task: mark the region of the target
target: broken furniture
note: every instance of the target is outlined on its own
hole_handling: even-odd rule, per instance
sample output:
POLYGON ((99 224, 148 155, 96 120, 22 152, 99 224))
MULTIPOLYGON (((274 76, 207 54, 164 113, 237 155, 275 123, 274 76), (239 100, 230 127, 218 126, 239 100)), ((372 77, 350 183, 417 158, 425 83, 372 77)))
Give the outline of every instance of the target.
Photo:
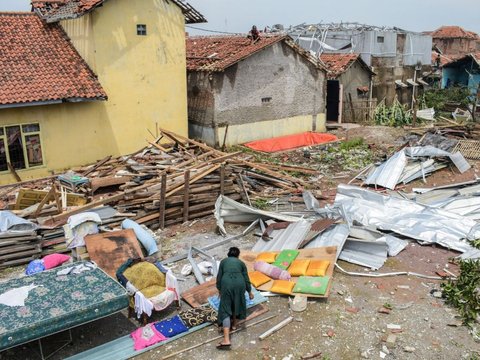
POLYGON ((143 258, 143 254, 139 243, 135 235, 134 230, 130 229, 103 233, 85 236, 85 240, 86 246, 90 259, 94 261, 97 265, 114 278, 118 268, 130 258, 143 258))
MULTIPOLYGON (((179 309, 179 291, 177 281, 171 270, 165 269, 158 261, 154 263, 140 259, 128 259, 125 263, 121 265, 116 273, 116 276, 120 283, 130 291, 129 284, 133 287, 129 301, 129 317, 133 317, 134 313, 136 299, 135 292, 140 292, 144 298, 151 302, 153 307, 152 311, 162 311, 174 302, 179 309)), ((141 315, 141 322, 145 325, 151 315, 144 312, 141 315)))
MULTIPOLYGON (((124 288, 99 268, 95 268, 77 273, 71 273, 59 276, 57 272, 74 267, 70 264, 28 276, 10 280, 0 284, 0 295, 8 291, 28 286, 32 288, 24 299, 24 306, 8 306, 0 303, 0 311, 2 315, 0 319, 0 351, 8 349, 31 341, 38 340, 42 359, 46 358, 42 351, 41 339, 48 336, 59 332, 68 331, 70 337, 68 343, 72 341, 70 330, 75 327, 118 312, 128 307, 128 297, 124 288)), ((73 266, 86 265, 86 262, 78 262, 73 266)))

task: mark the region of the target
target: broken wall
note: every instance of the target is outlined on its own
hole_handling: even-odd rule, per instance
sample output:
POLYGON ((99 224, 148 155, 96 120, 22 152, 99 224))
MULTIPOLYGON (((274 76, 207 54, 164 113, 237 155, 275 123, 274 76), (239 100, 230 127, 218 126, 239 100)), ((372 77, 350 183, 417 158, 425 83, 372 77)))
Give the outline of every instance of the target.
POLYGON ((189 113, 190 125, 190 134, 205 141, 211 145, 222 145, 226 128, 228 124, 226 144, 232 145, 255 140, 310 131, 325 131, 325 116, 326 76, 324 71, 320 70, 285 43, 279 42, 228 68, 223 72, 209 74, 212 80, 207 81, 205 75, 189 76, 189 107, 193 112, 189 113), (190 99, 190 91, 193 95, 194 86, 198 87, 198 99, 190 99), (214 106, 213 123, 209 109, 212 102, 214 106), (204 109, 198 109, 199 102, 204 102, 204 109), (213 92, 214 100, 210 99, 213 92), (255 131, 251 131, 253 124, 255 131))

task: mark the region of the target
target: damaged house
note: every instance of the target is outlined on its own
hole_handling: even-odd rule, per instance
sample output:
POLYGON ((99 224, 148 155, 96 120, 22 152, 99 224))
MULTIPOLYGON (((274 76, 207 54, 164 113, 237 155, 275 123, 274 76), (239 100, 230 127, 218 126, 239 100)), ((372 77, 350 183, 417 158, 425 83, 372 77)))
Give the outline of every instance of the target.
POLYGON ((380 27, 355 23, 321 24, 308 25, 304 24, 289 29, 288 32, 295 42, 304 48, 319 55, 326 53, 358 53, 362 59, 376 74, 373 86, 372 96, 381 102, 384 98, 387 104, 391 104, 395 98, 405 104, 410 104, 413 96, 421 91, 422 87, 429 84, 421 79, 423 72, 428 72, 431 68, 431 59, 432 39, 429 35, 408 31, 397 28, 380 27))
POLYGON ((469 54, 459 58, 443 66, 442 71, 442 88, 447 88, 453 86, 459 86, 468 88, 473 95, 476 95, 480 85, 480 52, 469 54))
POLYGON ((255 140, 299 133, 307 131, 325 131, 325 99, 326 71, 316 58, 298 46, 287 35, 264 35, 255 41, 243 36, 187 37, 187 72, 189 133, 190 137, 200 139, 211 145, 233 145, 255 140))
POLYGON ((328 72, 327 89, 327 121, 342 122, 361 122, 368 119, 372 105, 372 96, 373 78, 375 74, 372 70, 361 58, 359 54, 323 53, 320 58, 327 68, 328 72))
POLYGON ((81 0, 43 1, 34 0, 32 4, 33 12, 0 13, 0 170, 0 184, 48 176, 53 172, 93 162, 110 155, 115 156, 131 153, 144 145, 147 129, 154 133, 157 126, 187 135, 185 55, 184 24, 206 21, 195 9, 180 1, 81 0))
POLYGON ((434 31, 425 33, 432 37, 433 41, 433 47, 437 54, 445 56, 446 58, 457 57, 466 54, 480 51, 480 37, 474 32, 468 31, 458 26, 443 26, 434 31))

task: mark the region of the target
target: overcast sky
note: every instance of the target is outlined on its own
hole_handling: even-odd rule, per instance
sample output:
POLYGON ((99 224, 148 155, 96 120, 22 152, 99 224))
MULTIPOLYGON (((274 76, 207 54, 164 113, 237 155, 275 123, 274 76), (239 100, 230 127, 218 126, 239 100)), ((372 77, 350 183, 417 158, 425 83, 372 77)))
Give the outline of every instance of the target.
MULTIPOLYGON (((279 23, 288 26, 302 23, 337 22, 358 22, 381 26, 395 26, 409 30, 418 31, 433 30, 442 25, 459 25, 468 30, 480 33, 480 0, 327 0, 209 0, 187 0, 207 18, 208 23, 194 26, 206 29, 227 32, 247 32, 254 23, 259 29, 279 23)), ((0 0, 0 11, 7 11, 30 10, 30 0, 0 0)), ((191 34, 207 34, 209 33, 188 29, 191 34)))

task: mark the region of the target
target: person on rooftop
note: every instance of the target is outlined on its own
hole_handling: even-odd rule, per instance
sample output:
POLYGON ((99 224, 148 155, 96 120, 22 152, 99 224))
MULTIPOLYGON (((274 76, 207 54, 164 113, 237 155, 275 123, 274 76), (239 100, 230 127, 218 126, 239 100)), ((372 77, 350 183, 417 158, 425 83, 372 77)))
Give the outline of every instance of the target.
POLYGON ((246 303, 245 292, 248 292, 250 299, 254 297, 248 275, 246 264, 239 259, 240 251, 237 247, 231 247, 228 252, 228 257, 222 260, 220 264, 216 281, 216 286, 220 293, 220 302, 218 314, 218 323, 223 329, 224 339, 217 346, 218 349, 230 349, 231 345, 230 338, 230 330, 237 330, 237 319, 246 319, 246 303))

